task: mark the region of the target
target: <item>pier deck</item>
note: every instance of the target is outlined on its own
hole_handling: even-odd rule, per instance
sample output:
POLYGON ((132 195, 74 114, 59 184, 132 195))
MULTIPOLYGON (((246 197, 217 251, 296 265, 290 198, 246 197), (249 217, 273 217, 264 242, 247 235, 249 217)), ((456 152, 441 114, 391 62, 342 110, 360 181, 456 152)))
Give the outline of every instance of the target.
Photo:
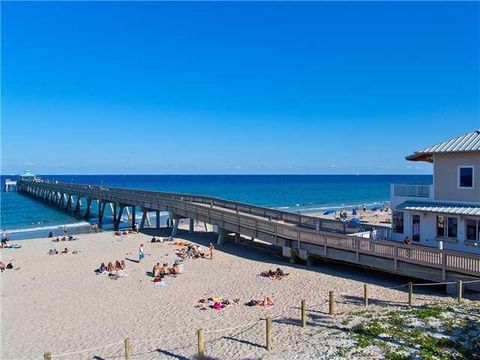
POLYGON ((135 223, 135 209, 140 208, 143 214, 143 223, 147 212, 157 212, 157 228, 159 225, 158 212, 167 210, 174 221, 173 233, 176 233, 180 219, 190 218, 190 228, 193 232, 193 221, 197 220, 219 227, 219 245, 225 240, 226 235, 233 233, 238 237, 243 235, 282 247, 284 256, 288 257, 293 261, 300 259, 309 262, 316 258, 335 260, 397 274, 433 281, 466 280, 480 278, 480 256, 472 254, 411 245, 407 245, 387 240, 373 240, 353 235, 363 231, 374 230, 382 237, 388 237, 388 229, 363 224, 359 226, 332 220, 328 220, 269 208, 220 199, 212 197, 118 188, 109 188, 97 186, 20 180, 17 185, 19 191, 78 214, 83 210, 85 218, 91 217, 91 203, 98 200, 98 224, 102 225, 106 204, 110 204, 115 227, 118 228, 124 209, 130 206, 132 214, 132 228, 135 223), (82 198, 87 208, 82 209, 82 198))

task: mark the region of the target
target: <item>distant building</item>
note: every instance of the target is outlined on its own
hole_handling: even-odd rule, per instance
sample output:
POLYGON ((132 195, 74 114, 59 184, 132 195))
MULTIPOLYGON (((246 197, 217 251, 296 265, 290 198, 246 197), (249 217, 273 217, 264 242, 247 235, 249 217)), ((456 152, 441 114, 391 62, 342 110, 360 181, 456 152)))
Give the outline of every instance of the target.
POLYGON ((36 178, 36 177, 32 172, 31 174, 30 170, 26 170, 23 175, 20 176, 21 180, 35 180, 36 178))
POLYGON ((392 184, 391 195, 392 219, 392 240, 402 241, 408 236, 414 244, 480 254, 480 129, 426 148, 406 157, 410 161, 424 161, 433 163, 433 184, 392 184))

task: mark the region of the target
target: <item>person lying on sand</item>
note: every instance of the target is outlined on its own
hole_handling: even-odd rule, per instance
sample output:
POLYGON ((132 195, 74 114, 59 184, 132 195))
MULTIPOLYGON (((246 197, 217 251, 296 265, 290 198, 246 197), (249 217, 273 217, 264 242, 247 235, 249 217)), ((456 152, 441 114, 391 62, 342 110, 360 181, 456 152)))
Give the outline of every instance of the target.
POLYGON ((265 271, 266 272, 261 272, 259 275, 263 277, 268 277, 272 279, 279 280, 280 280, 288 276, 290 274, 285 272, 279 268, 278 267, 275 271, 271 270, 265 271))
POLYGON ((53 239, 52 242, 59 242, 60 241, 59 237, 56 237, 56 239, 53 239))
POLYGON ((274 304, 272 300, 268 297, 264 297, 264 300, 252 300, 246 303, 245 305, 248 306, 259 306, 266 307, 273 306, 274 304))
POLYGON ((69 252, 68 248, 65 248, 62 252, 62 254, 68 254, 69 252))
POLYGON ((3 272, 5 271, 5 267, 4 263, 0 261, 0 271, 3 272))
POLYGON ((115 265, 115 270, 121 270, 121 266, 120 261, 116 260, 115 265))
POLYGON ((120 268, 121 270, 125 270, 126 269, 126 265, 124 260, 121 260, 120 263, 120 268))

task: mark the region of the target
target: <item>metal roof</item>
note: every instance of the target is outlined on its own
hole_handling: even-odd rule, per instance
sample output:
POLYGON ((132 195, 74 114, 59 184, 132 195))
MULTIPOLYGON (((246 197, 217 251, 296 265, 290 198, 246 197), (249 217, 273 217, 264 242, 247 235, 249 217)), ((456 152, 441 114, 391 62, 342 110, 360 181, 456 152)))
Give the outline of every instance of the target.
POLYGON ((421 201, 406 201, 395 208, 401 210, 407 210, 423 212, 441 213, 448 214, 465 215, 480 216, 480 204, 473 204, 451 203, 425 202, 421 201))
POLYGON ((433 162, 433 154, 438 153, 466 152, 480 152, 480 130, 476 130, 466 134, 440 143, 415 152, 415 153, 406 157, 407 160, 414 161, 424 161, 433 162))

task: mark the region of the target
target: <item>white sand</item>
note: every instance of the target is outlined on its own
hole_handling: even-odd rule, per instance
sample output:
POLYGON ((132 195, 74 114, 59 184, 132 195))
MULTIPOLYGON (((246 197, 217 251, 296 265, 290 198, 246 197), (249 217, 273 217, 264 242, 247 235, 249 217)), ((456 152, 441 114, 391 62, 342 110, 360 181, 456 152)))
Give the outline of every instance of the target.
MULTIPOLYGON (((39 359, 46 350, 58 354, 115 343, 119 345, 65 356, 59 359, 115 358, 123 358, 123 339, 128 336, 132 339, 134 359, 192 358, 196 352, 195 329, 215 330, 248 324, 268 315, 279 316, 273 325, 273 349, 269 352, 263 348, 265 343, 264 322, 248 327, 206 334, 208 356, 217 359, 266 358, 270 359, 311 358, 323 358, 334 355, 338 346, 347 340, 333 335, 341 322, 341 316, 328 317, 326 302, 329 290, 349 295, 345 297, 337 296, 339 312, 359 310, 364 282, 380 285, 370 287, 371 298, 389 302, 406 301, 407 293, 396 290, 387 290, 381 286, 393 286, 406 282, 389 276, 335 265, 321 265, 310 268, 290 264, 284 260, 264 253, 247 246, 230 243, 218 248, 213 259, 188 260, 185 264, 185 274, 167 280, 170 285, 165 288, 157 288, 145 274, 156 262, 173 261, 175 247, 169 244, 150 243, 150 235, 137 234, 119 237, 109 232, 81 235, 79 241, 52 243, 48 238, 20 241, 23 246, 20 250, 1 249, 3 263, 11 261, 20 270, 8 270, 0 275, 2 315, 1 359, 39 359), (145 243, 146 256, 141 265, 127 260, 128 277, 112 280, 106 275, 95 275, 94 271, 100 263, 126 258, 137 259, 137 250, 140 243, 145 243), (219 296, 230 299, 240 298, 241 303, 219 311, 211 309, 203 311, 195 307, 197 300, 211 296, 219 296), (279 267, 291 273, 291 277, 281 282, 257 277, 259 272, 279 267), (307 299, 310 311, 309 322, 313 325, 304 329, 298 326, 300 299, 307 299), (271 296, 276 305, 270 309, 253 308, 242 305, 247 301, 261 298, 265 295, 271 296), (50 256, 46 253, 53 246, 81 250, 79 254, 50 256)), ((199 232, 193 236, 182 231, 182 238, 196 241, 204 247, 215 240, 215 234, 199 232)))

